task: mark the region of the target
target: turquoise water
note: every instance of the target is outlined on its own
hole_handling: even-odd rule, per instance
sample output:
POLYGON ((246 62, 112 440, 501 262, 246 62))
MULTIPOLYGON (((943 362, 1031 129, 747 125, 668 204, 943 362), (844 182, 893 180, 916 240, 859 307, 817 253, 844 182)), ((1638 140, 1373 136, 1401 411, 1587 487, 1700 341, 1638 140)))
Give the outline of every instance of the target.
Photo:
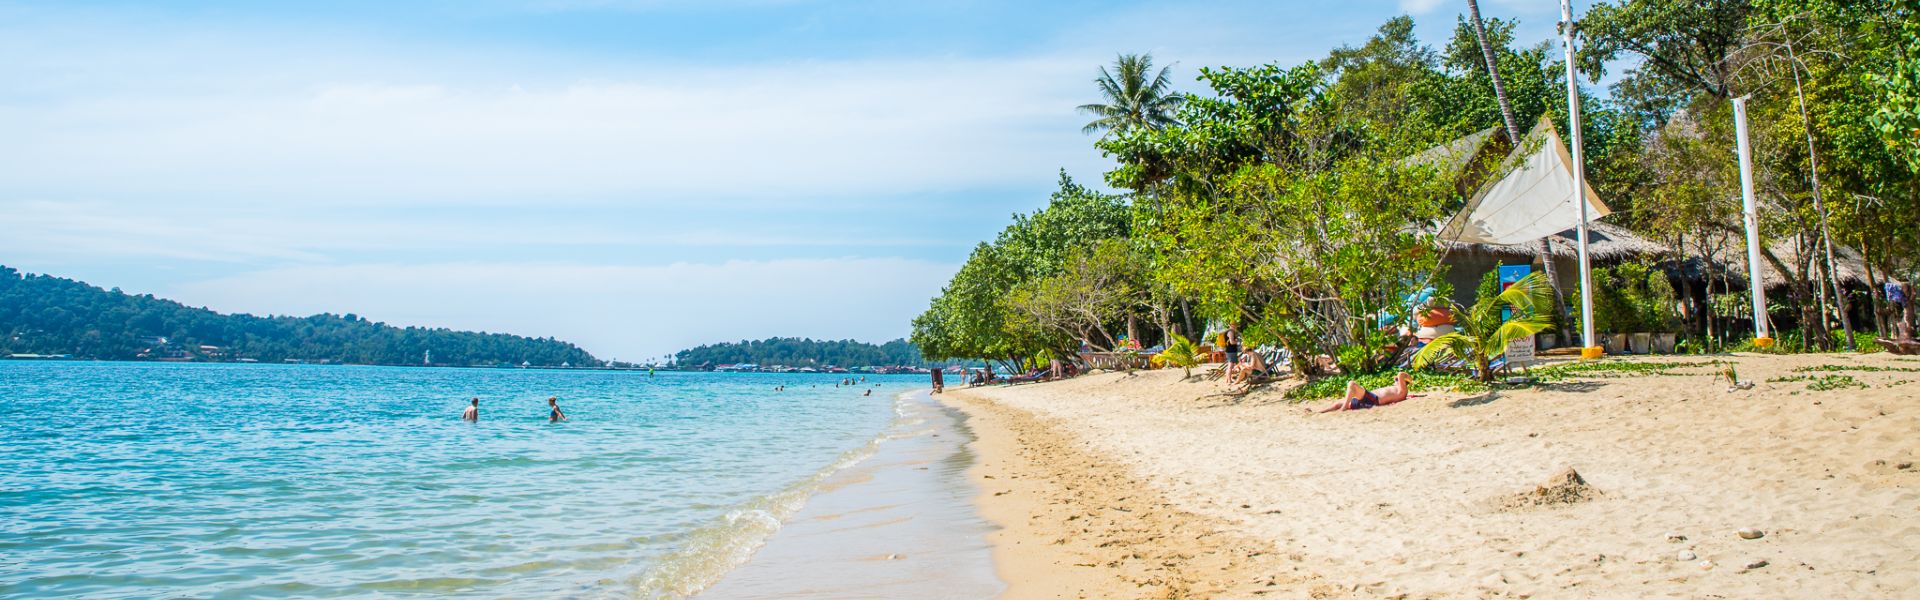
POLYGON ((657 597, 694 593, 746 558, 825 477, 871 453, 878 435, 897 418, 895 396, 922 383, 918 377, 870 377, 874 395, 834 386, 838 376, 570 371, 0 361, 0 575, 0 597, 195 598, 285 596, 657 597), (556 394, 571 422, 548 425, 545 398, 556 394), (479 424, 462 423, 457 417, 471 395, 482 398, 479 424))

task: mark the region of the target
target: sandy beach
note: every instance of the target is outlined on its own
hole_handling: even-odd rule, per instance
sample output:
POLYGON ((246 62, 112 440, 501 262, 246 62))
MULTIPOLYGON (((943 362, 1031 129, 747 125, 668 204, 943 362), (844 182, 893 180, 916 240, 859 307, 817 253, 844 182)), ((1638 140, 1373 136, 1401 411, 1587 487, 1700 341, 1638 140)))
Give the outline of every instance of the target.
POLYGON ((1183 381, 1178 370, 1099 374, 1046 384, 951 390, 941 398, 969 415, 979 462, 968 475, 981 490, 980 510, 1003 528, 991 535, 997 568, 1012 598, 1109 597, 1912 597, 1920 586, 1920 407, 1920 360, 1887 355, 1726 356, 1755 387, 1731 392, 1701 357, 1663 357, 1621 360, 1700 364, 1659 375, 1591 376, 1545 386, 1485 394, 1433 393, 1382 409, 1312 416, 1282 397, 1286 383, 1238 396, 1216 380, 1183 381), (1867 387, 1815 391, 1804 377, 1848 375, 1867 387), (1585 485, 1567 484, 1568 469, 1576 470, 1585 485))

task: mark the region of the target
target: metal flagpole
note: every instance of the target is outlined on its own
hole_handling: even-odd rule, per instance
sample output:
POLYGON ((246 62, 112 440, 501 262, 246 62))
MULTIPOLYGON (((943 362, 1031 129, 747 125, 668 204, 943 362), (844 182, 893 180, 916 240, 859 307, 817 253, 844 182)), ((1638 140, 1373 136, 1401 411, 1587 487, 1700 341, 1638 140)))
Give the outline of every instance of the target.
POLYGON ((1748 123, 1746 111, 1746 95, 1732 100, 1735 120, 1747 246, 1748 273, 1755 331, 1755 345, 1761 347, 1772 345, 1766 313, 1765 285, 1761 275, 1761 254, 1748 131, 1748 123))
POLYGON ((1604 352, 1595 334, 1593 316, 1592 286, 1590 270, 1587 203, 1585 193, 1583 146, 1580 119, 1580 97, 1575 66, 1574 27, 1570 0, 1561 0, 1568 96, 1571 158, 1573 162, 1574 200, 1579 212, 1579 222, 1577 226, 1579 275, 1580 279, 1583 340, 1586 346, 1582 351, 1583 358, 1599 358, 1604 352))

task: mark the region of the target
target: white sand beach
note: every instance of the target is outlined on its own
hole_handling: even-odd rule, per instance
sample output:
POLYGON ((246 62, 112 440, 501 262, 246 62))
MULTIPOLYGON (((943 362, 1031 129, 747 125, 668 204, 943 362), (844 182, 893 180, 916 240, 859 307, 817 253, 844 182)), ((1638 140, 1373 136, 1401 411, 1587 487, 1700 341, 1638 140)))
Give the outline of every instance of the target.
MULTIPOLYGON (((983 513, 1004 528, 993 536, 998 567, 1012 597, 1911 597, 1920 587, 1920 375, 1920 360, 1888 355, 1733 356, 1741 378, 1758 382, 1752 390, 1732 391, 1705 366, 1674 370, 1671 375, 1602 376, 1492 395, 1433 394, 1374 410, 1309 416, 1282 397, 1283 383, 1241 397, 1216 381, 1182 381, 1179 371, 1098 374, 1056 383, 952 390, 942 398, 970 414, 980 463, 973 471, 983 513), (1868 387, 1812 392, 1807 381, 1769 381, 1817 365, 1837 365, 1868 387), (1587 481, 1585 488, 1544 488, 1570 467, 1587 481), (1743 540, 1742 528, 1758 529, 1762 537, 1743 540)), ((1692 357, 1656 357, 1642 361, 1704 362, 1692 357)))

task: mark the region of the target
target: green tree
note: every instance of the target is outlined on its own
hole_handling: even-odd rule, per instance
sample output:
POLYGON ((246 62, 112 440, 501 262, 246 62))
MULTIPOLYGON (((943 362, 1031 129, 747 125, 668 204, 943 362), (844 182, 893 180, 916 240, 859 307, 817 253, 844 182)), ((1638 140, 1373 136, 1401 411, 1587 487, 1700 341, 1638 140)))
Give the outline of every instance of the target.
POLYGON ((1178 124, 1173 114, 1186 99, 1172 92, 1169 76, 1170 67, 1163 67, 1155 73, 1151 54, 1124 54, 1118 56, 1110 72, 1104 65, 1095 81, 1105 102, 1079 106, 1077 110, 1096 118, 1083 128, 1083 133, 1105 132, 1110 135, 1136 129, 1158 129, 1178 124))

